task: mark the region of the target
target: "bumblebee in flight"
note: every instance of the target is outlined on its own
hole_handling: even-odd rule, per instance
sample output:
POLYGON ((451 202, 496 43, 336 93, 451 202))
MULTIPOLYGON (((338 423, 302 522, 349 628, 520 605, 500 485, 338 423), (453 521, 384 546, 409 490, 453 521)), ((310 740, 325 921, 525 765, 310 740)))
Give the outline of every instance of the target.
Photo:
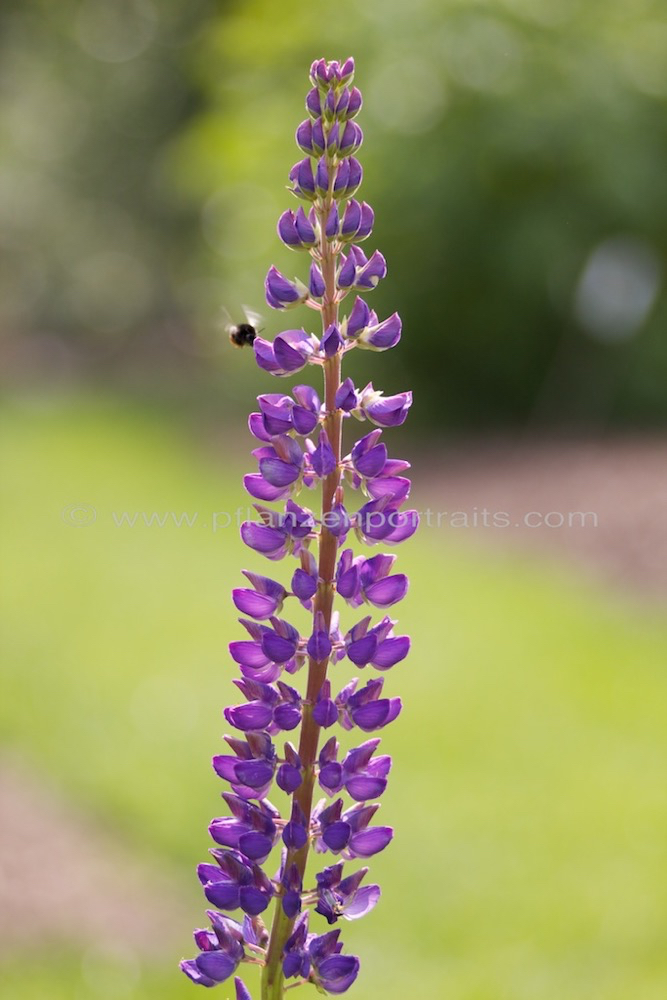
POLYGON ((225 331, 228 335, 229 339, 233 346, 240 348, 252 345, 257 335, 261 317, 249 308, 244 305, 243 310, 245 317, 245 321, 238 324, 233 323, 230 316, 225 312, 228 320, 225 325, 225 331))

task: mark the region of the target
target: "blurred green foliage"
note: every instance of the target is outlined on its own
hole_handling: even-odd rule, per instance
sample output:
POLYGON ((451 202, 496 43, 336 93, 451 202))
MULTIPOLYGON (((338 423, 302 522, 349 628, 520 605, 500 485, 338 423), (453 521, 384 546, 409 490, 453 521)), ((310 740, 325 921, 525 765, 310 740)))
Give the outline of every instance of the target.
MULTIPOLYGON (((667 254, 667 191, 662 174, 667 151, 667 19, 659 1, 489 0, 464 4, 455 0, 375 0, 285 5, 266 0, 239 3, 132 0, 54 5, 41 0, 7 0, 2 12, 0 142, 6 166, 0 196, 4 244, 11 261, 2 283, 3 326, 10 361, 26 356, 16 338, 56 333, 60 351, 96 358, 103 372, 141 366, 145 378, 163 379, 174 354, 177 379, 219 386, 221 374, 238 375, 237 366, 221 348, 220 305, 238 313, 242 301, 261 308, 263 272, 272 261, 293 274, 305 263, 279 245, 275 233, 276 215, 293 201, 282 188, 297 154, 292 135, 302 115, 307 69, 313 57, 353 54, 366 103, 360 120, 365 131, 363 196, 377 209, 373 241, 388 257, 391 277, 373 298, 382 314, 399 308, 405 323, 405 347, 382 360, 387 388, 419 388, 414 420, 438 428, 567 422, 594 429, 617 423, 663 424, 667 414, 664 274, 667 254)), ((307 318, 267 316, 268 335, 307 318)))
MULTIPOLYGON (((664 780, 667 629, 651 613, 619 604, 569 577, 515 556, 483 555, 446 532, 424 528, 400 555, 413 584, 399 624, 415 638, 412 657, 386 677, 387 690, 404 698, 403 716, 382 738, 395 763, 381 815, 396 827, 396 841, 371 866, 384 891, 381 904, 367 920, 343 928, 347 946, 361 954, 364 974, 356 993, 368 1000, 398 1000, 413 992, 456 1000, 560 1000, 572 998, 663 1000, 667 981, 664 945, 664 780)), ((212 530, 211 514, 243 504, 237 481, 244 464, 229 454, 221 470, 216 438, 201 430, 197 439, 165 410, 136 409, 112 397, 40 397, 4 406, 2 521, 10 527, 3 549, 12 569, 2 594, 7 650, 0 715, 1 738, 98 818, 107 834, 116 833, 163 876, 170 873, 192 897, 192 927, 204 918, 193 867, 206 854, 208 820, 218 812, 220 784, 208 764, 223 731, 220 709, 234 696, 225 642, 237 636, 229 593, 241 565, 262 569, 254 554, 242 551, 235 529, 212 530), (144 510, 198 513, 193 525, 117 525, 112 516, 144 510), (71 522, 71 505, 92 504, 98 516, 86 527, 71 522)), ((193 986, 179 976, 170 952, 159 968, 112 955, 59 951, 42 941, 3 963, 0 976, 2 1000, 192 997, 193 986)), ((190 926, 182 927, 182 955, 191 953, 190 926)), ((351 673, 341 662, 341 685, 351 673)))

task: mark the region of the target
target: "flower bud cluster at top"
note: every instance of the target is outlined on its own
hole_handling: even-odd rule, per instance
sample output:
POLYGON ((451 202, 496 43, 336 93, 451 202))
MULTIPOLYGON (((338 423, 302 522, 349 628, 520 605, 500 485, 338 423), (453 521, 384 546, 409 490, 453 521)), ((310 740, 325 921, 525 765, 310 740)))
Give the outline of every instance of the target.
MULTIPOLYGON (((400 342, 402 324, 397 313, 382 321, 361 297, 386 276, 386 261, 377 249, 369 257, 358 245, 372 233, 373 210, 356 198, 363 172, 356 155, 364 137, 355 119, 363 103, 360 91, 353 85, 354 61, 316 62, 311 66, 306 118, 296 130, 296 143, 305 155, 290 171, 291 192, 305 204, 280 216, 277 232, 286 247, 312 257, 307 281, 286 277, 272 266, 266 278, 266 300, 271 307, 286 311, 302 304, 321 314, 321 334, 290 328, 269 341, 256 336, 253 347, 259 368, 284 378, 315 364, 324 370, 323 399, 310 384, 293 385, 290 393, 263 393, 249 419, 258 468, 243 479, 259 517, 241 525, 244 544, 273 562, 292 556, 296 564, 285 582, 244 569, 245 583, 231 594, 246 636, 230 643, 229 651, 242 676, 234 682, 244 701, 224 709, 224 719, 240 736, 224 735, 227 751, 213 758, 213 768, 230 788, 221 794, 230 812, 211 821, 212 860, 198 867, 212 927, 194 932, 199 955, 180 964, 192 981, 209 988, 232 977, 244 961, 262 966, 262 1000, 278 1000, 290 985, 311 982, 322 992, 343 994, 358 976, 359 958, 343 953, 338 920, 355 920, 372 910, 381 895, 378 884, 362 884, 369 868, 349 869, 349 863, 380 853, 392 839, 393 828, 374 823, 391 765, 376 735, 343 751, 337 737, 347 730, 376 734, 401 713, 401 698, 383 694, 384 672, 406 659, 411 640, 394 632, 396 622, 386 612, 406 595, 409 580, 394 569, 394 554, 355 555, 349 537, 369 546, 399 543, 415 533, 418 513, 403 508, 411 490, 405 461, 389 458, 382 430, 404 423, 413 399, 409 391, 386 397, 370 383, 361 388, 340 374, 342 358, 353 347, 382 352, 400 342), (373 425, 343 455, 342 426, 352 417, 373 425), (282 615, 289 604, 307 609, 311 623, 305 634, 282 615), (371 612, 344 628, 334 597, 354 610, 365 605, 371 612), (310 854, 333 854, 335 860, 308 878, 306 867, 310 854), (365 683, 345 676, 345 664, 380 672, 365 683), (300 497, 303 489, 320 493, 319 512, 314 512, 300 497), (277 873, 269 876, 264 867, 278 844, 282 847, 277 873), (326 922, 321 933, 310 932, 311 912, 326 922), (356 295, 344 319, 339 318, 339 304, 352 294, 356 295), (268 798, 278 788, 288 799, 280 809, 268 798), (261 917, 273 901, 274 911, 270 931, 261 917), (307 667, 305 691, 297 687, 298 674, 307 667), (346 504, 346 489, 361 500, 346 504), (227 915, 241 909, 242 923, 227 915), (313 801, 317 785, 323 797, 313 801)), ((251 1000, 242 979, 234 978, 237 1000, 251 1000)))

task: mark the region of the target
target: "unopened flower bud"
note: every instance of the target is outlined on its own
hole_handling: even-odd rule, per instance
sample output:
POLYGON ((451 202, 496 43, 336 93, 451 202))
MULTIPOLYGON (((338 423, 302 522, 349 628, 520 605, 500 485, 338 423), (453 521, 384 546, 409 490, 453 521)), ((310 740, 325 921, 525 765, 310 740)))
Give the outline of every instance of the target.
POLYGON ((355 63, 354 58, 350 57, 345 61, 340 68, 340 83, 347 84, 352 80, 355 70, 355 63))
POLYGON ((269 271, 265 282, 266 300, 271 307, 277 309, 286 309, 296 307, 308 297, 308 290, 302 282, 297 279, 290 281, 283 276, 273 265, 269 271))
POLYGON ((309 277, 309 291, 312 298, 319 298, 323 296, 325 292, 325 283, 320 269, 314 261, 311 265, 309 277))
POLYGON ((328 239, 334 239, 339 235, 340 222, 336 203, 334 202, 332 205, 326 224, 325 232, 328 239))
POLYGON ((311 220, 306 215, 302 206, 299 206, 295 218, 295 228, 301 244, 307 247, 313 246, 316 242, 316 234, 311 220))
POLYGON ((322 123, 322 119, 318 117, 313 123, 311 136, 312 142, 312 151, 313 155, 319 157, 324 153, 326 146, 326 141, 322 123))
POLYGON ((357 200, 353 199, 347 205, 345 211, 341 228, 341 236, 345 238, 351 239, 355 238, 361 224, 362 212, 361 206, 357 200))
POLYGON ((284 244, 293 249, 301 248, 302 245, 300 237, 296 229, 294 213, 290 210, 283 212, 279 219, 277 227, 280 238, 284 244))
POLYGON ((362 143, 363 139, 363 134, 361 128, 354 122, 348 120, 341 134, 338 144, 338 151, 340 156, 349 156, 358 150, 362 143))
POLYGON ((348 159, 344 159, 339 164, 336 170, 336 176, 333 188, 333 193, 335 198, 341 198, 346 197, 350 171, 350 164, 348 159))
POLYGON ((321 346, 326 356, 330 357, 337 353, 343 345, 343 339, 336 324, 331 324, 327 330, 321 340, 321 346))
POLYGON ((359 241, 366 239, 372 231, 374 220, 374 212, 370 205, 363 201, 361 208, 361 221, 355 239, 359 241))
POLYGON ((354 195, 362 181, 363 176, 363 172, 360 162, 352 155, 349 159, 349 174, 346 192, 346 197, 350 197, 354 195))
POLYGON ((324 99, 323 106, 323 117, 329 121, 333 120, 335 116, 335 111, 336 99, 334 90, 330 89, 327 93, 324 99))
POLYGON ((356 341, 359 347, 377 351, 382 351, 393 347, 400 341, 402 324, 399 315, 395 313, 385 321, 375 326, 370 326, 363 330, 356 341))
POLYGON ((314 200, 316 195, 312 165, 310 157, 306 158, 294 165, 289 174, 289 178, 292 183, 292 191, 296 196, 305 200, 314 200))
POLYGON ((311 117, 316 118, 320 116, 322 111, 321 102, 321 97, 319 89, 317 87, 313 87, 308 93, 306 99, 306 107, 311 117))
POLYGON ((313 155, 313 146, 312 139, 313 125, 311 119, 305 119, 298 127, 295 134, 296 142, 300 149, 305 153, 309 155, 313 155))
POLYGON ((335 120, 330 129, 326 139, 326 147, 328 156, 331 157, 337 154, 339 150, 340 136, 340 124, 335 120))
POLYGON ((350 119, 356 116, 361 108, 363 101, 361 93, 358 88, 353 87, 350 92, 350 96, 347 104, 346 113, 346 117, 350 119))
POLYGON ((323 157, 318 160, 315 177, 315 189, 318 195, 323 196, 327 194, 329 185, 329 174, 327 164, 325 158, 323 157))

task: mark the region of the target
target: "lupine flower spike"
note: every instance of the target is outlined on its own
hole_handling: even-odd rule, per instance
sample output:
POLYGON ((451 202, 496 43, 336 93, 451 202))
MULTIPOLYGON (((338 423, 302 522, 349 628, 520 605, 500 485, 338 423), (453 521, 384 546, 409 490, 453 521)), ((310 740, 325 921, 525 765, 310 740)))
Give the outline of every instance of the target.
POLYGON ((237 971, 246 962, 262 967, 261 1000, 279 1000, 290 986, 311 983, 322 993, 342 994, 355 982, 360 959, 343 951, 339 921, 360 919, 376 907, 381 887, 365 880, 369 868, 353 865, 382 851, 394 837, 392 828, 377 822, 378 802, 386 787, 392 758, 380 752, 380 731, 400 715, 401 698, 384 692, 385 672, 406 658, 410 638, 395 633, 396 621, 386 613, 406 595, 408 578, 395 570, 393 553, 355 554, 352 539, 369 546, 397 544, 410 537, 417 527, 417 512, 403 509, 409 494, 408 462, 389 458, 382 430, 404 423, 413 398, 409 391, 386 397, 370 383, 360 388, 340 374, 344 355, 355 348, 380 352, 398 345, 402 324, 397 314, 381 320, 363 298, 386 276, 386 263, 379 250, 365 252, 359 245, 371 235, 374 211, 357 196, 363 173, 356 155, 364 138, 355 120, 363 99, 353 83, 354 60, 337 63, 320 59, 311 66, 306 118, 295 131, 302 158, 289 173, 290 189, 301 205, 279 217, 278 236, 289 249, 310 255, 311 264, 302 281, 270 267, 265 284, 268 305, 288 311, 303 305, 321 314, 321 333, 297 325, 269 341, 257 336, 252 344, 259 368, 281 378, 315 365, 324 372, 323 399, 308 383, 295 385, 289 393, 263 393, 249 419, 258 468, 243 479, 259 517, 241 525, 245 545, 271 562, 295 561, 282 582, 251 569, 231 595, 245 635, 230 644, 230 655, 242 675, 235 682, 241 701, 224 709, 224 718, 237 735, 225 735, 226 750, 213 758, 213 768, 227 786, 221 795, 229 811, 210 823, 211 859, 198 867, 211 927, 194 931, 198 955, 180 964, 191 981, 209 988, 233 978, 237 1000, 252 1000, 237 971), (369 423, 369 430, 342 450, 343 428, 351 416, 369 423), (312 616, 304 635, 283 616, 300 604, 312 616), (338 599, 351 608, 351 621, 342 626, 338 599), (368 667, 372 677, 364 682, 355 674, 368 667), (314 492, 314 501, 304 502, 303 489, 314 492), (273 906, 270 928, 262 917, 273 906))

